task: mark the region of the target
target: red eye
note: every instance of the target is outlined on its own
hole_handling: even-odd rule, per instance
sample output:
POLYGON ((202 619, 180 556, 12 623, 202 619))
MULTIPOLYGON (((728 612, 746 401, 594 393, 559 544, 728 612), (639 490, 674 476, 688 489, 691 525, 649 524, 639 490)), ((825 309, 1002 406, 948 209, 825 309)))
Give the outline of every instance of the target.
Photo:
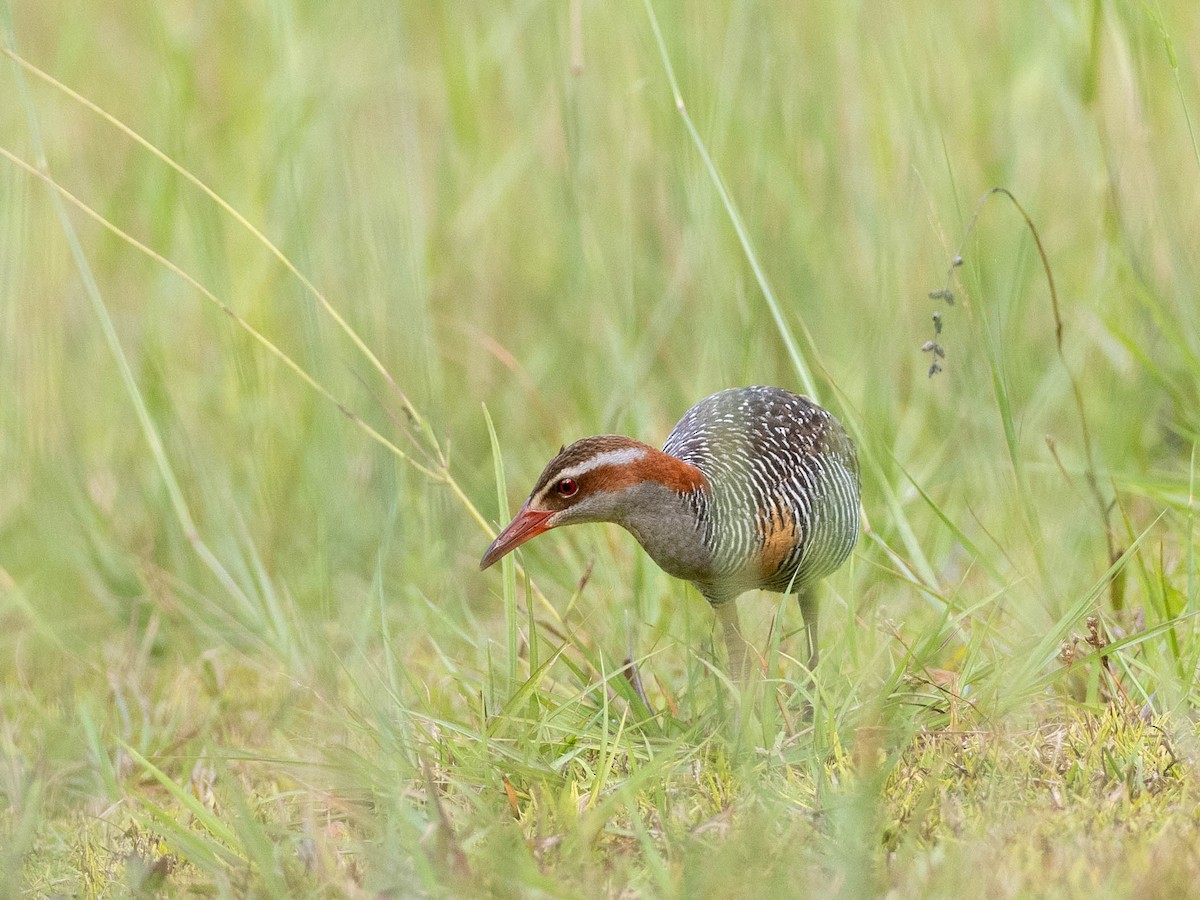
POLYGON ((558 494, 562 497, 570 497, 576 494, 578 490, 577 482, 571 478, 563 478, 557 483, 556 488, 558 494))

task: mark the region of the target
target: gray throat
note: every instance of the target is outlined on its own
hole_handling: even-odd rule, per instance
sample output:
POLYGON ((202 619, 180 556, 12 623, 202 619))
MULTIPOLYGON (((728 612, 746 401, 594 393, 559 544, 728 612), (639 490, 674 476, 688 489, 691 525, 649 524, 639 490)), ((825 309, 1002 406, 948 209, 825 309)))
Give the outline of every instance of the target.
POLYGON ((706 496, 697 492, 682 495, 656 481, 646 481, 630 488, 624 492, 612 520, 630 532, 659 567, 672 576, 689 581, 706 581, 712 576, 712 554, 705 542, 706 496))

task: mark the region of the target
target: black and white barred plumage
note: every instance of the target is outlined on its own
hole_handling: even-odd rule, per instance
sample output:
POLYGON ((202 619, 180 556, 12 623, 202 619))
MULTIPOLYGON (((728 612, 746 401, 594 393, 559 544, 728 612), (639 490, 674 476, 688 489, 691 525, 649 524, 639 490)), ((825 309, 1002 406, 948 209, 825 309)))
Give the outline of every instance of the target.
POLYGON ((860 479, 855 446, 834 416, 804 397, 773 387, 747 387, 718 392, 692 407, 673 429, 662 450, 621 435, 601 435, 582 439, 561 450, 546 466, 521 510, 486 551, 480 563, 484 569, 535 536, 560 525, 610 521, 628 530, 665 573, 692 582, 713 606, 724 628, 732 671, 744 681, 754 654, 739 631, 735 601, 739 594, 754 589, 797 592, 807 631, 810 670, 818 661, 816 582, 838 568, 850 554, 858 538, 860 479))
POLYGON ((828 412, 802 396, 774 387, 759 386, 726 390, 706 398, 688 410, 665 441, 663 452, 698 468, 708 480, 710 490, 694 497, 706 544, 712 555, 711 578, 696 584, 709 601, 718 603, 753 587, 776 591, 800 590, 837 570, 851 552, 858 538, 860 481, 856 449, 838 421, 828 412))

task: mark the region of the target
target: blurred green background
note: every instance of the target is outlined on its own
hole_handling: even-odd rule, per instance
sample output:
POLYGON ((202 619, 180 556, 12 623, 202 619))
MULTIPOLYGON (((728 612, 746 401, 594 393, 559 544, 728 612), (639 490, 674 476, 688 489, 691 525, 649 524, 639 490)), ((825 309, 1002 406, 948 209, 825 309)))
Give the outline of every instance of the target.
MULTIPOLYGON (((710 613, 693 590, 662 575, 617 528, 572 528, 528 545, 522 555, 542 594, 476 563, 489 538, 467 505, 501 525, 486 405, 515 504, 561 442, 610 430, 658 443, 693 401, 732 384, 803 385, 725 204, 676 104, 647 9, 638 3, 4 3, 0 143, 91 209, 190 274, 354 413, 435 475, 430 478, 382 446, 184 280, 70 204, 9 157, 0 163, 0 823, 9 891, 207 890, 279 894, 372 891, 737 893, 747 861, 791 890, 949 892, 975 864, 1013 871, 995 891, 1036 889, 1044 865, 1076 889, 1133 890, 1161 853, 1150 840, 1113 871, 1075 869, 986 837, 1000 808, 972 799, 955 827, 944 778, 918 803, 895 787, 928 731, 1014 736, 1014 804, 1033 809, 1017 834, 1063 834, 1038 779, 1070 778, 1030 763, 1046 729, 1092 734, 1116 704, 1130 713, 1109 756, 1157 760, 1148 719, 1190 760, 1198 641, 1193 485, 1200 418, 1200 156, 1196 142, 1200 8, 1193 2, 654 4, 682 96, 821 396, 859 441, 869 533, 826 592, 822 714, 803 722, 797 610, 773 594, 742 601, 754 634, 780 651, 758 708, 730 721, 710 613), (395 381, 390 383, 271 250, 177 171, 39 72, 82 95, 222 196, 320 290, 395 381), (1054 655, 1092 614, 1114 640, 1141 633, 1106 673, 1096 662, 1068 671, 1054 655), (1091 495, 1071 373, 1079 384, 1116 551, 1123 552, 1124 608, 1113 609, 1104 521, 1091 495), (964 243, 978 198, 996 184, 1012 191, 1036 225, 1053 271, 1064 331, 1060 360, 1048 286, 1030 230, 1006 198, 992 197, 964 243), (653 708, 645 711, 614 671, 635 655, 653 708), (942 312, 945 372, 927 378, 933 311, 942 312), (953 307, 930 299, 957 253, 953 307), (675 778, 696 794, 676 808, 675 778)), ((1180 765, 1151 822, 1195 808, 1190 768, 1180 765)), ((1106 857, 1102 808, 1079 812, 1078 859, 1106 857)), ((1118 777, 1081 754, 1082 783, 1118 777)))

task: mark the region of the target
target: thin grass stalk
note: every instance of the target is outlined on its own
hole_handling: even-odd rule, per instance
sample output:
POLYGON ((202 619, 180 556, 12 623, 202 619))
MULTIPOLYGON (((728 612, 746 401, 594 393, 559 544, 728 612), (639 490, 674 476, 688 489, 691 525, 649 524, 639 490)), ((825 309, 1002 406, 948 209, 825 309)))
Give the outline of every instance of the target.
MULTIPOLYGON (((99 287, 59 192, 55 189, 50 194, 53 205, 87 294, 100 323, 105 340, 116 363, 122 380, 167 491, 178 522, 188 543, 231 596, 248 603, 248 597, 200 535, 173 468, 169 461, 161 438, 150 414, 118 337, 99 287)), ((52 184, 37 118, 21 68, 13 67, 25 113, 37 166, 33 168, 6 151, 2 154, 21 165, 48 184, 52 184)), ((5 7, 6 46, 12 46, 15 40, 5 7)))
MULTIPOLYGON (((818 390, 807 361, 800 350, 754 249, 738 209, 688 111, 681 92, 658 20, 650 0, 644 0, 644 6, 652 28, 676 107, 725 209, 767 304, 774 323, 805 393, 815 402, 820 402, 818 390)), ((800 327, 810 354, 819 361, 814 339, 801 320, 800 327)))
MULTIPOLYGON (((183 270, 106 219, 61 185, 46 172, 25 162, 1 146, 0 155, 39 178, 108 230, 171 271, 205 296, 270 352, 282 361, 373 440, 432 480, 445 486, 488 536, 494 539, 495 531, 449 470, 449 463, 428 420, 416 407, 369 347, 322 292, 306 277, 266 235, 203 181, 125 123, 27 60, 14 50, 10 31, 8 45, 0 48, 19 70, 28 71, 98 116, 145 149, 202 192, 266 248, 309 292, 393 390, 406 413, 425 437, 437 460, 436 467, 423 465, 375 430, 219 299, 183 270)), ((557 611, 533 581, 530 588, 548 613, 559 621, 557 611)), ((517 571, 525 575, 523 567, 517 564, 517 571)))

